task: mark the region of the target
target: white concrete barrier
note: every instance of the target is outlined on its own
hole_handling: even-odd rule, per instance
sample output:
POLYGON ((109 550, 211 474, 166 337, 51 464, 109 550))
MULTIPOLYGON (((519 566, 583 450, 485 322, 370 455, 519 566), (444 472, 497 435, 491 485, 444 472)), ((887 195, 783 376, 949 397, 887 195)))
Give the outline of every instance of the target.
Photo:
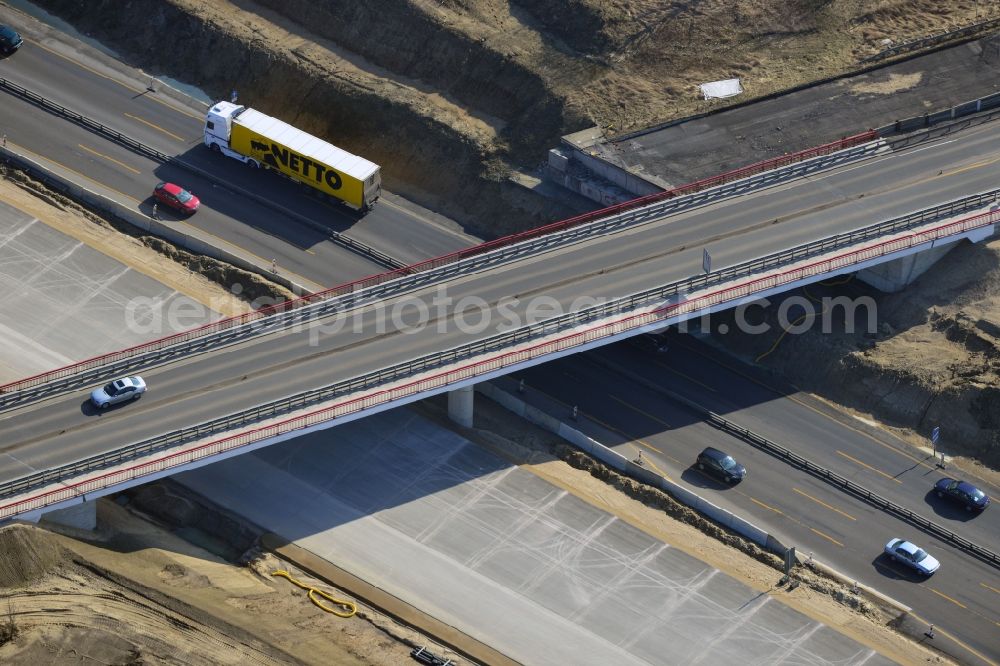
POLYGON ((605 446, 574 427, 548 414, 489 382, 484 382, 476 385, 476 390, 519 416, 557 435, 610 467, 646 484, 662 489, 680 502, 770 551, 783 555, 785 548, 780 541, 752 523, 706 500, 695 493, 628 459, 610 448, 605 446))

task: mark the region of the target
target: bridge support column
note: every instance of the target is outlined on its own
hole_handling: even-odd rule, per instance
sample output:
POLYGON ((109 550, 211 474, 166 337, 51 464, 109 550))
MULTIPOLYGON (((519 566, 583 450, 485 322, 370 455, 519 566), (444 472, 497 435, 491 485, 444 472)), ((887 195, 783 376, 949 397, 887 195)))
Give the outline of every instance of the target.
POLYGON ((945 245, 939 246, 929 250, 908 255, 858 272, 857 278, 883 292, 893 293, 901 291, 908 285, 914 281, 940 259, 960 241, 956 241, 945 245))
POLYGON ((474 395, 474 386, 470 385, 457 389, 453 390, 448 393, 448 414, 451 420, 464 427, 470 428, 473 427, 474 395))
POLYGON ((48 512, 42 515, 41 521, 73 528, 87 530, 95 530, 97 525, 96 501, 86 501, 69 507, 48 512))

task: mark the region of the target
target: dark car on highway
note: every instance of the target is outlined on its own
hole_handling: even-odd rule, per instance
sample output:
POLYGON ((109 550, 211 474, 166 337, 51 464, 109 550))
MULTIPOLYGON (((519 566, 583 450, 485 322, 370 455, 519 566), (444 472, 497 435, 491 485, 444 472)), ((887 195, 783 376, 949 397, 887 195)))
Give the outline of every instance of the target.
POLYGON ((0 25, 0 54, 7 55, 11 55, 21 47, 23 43, 21 36, 14 30, 7 26, 0 25))
POLYGON ((968 511, 983 511, 990 502, 989 497, 981 490, 967 482, 951 478, 943 478, 935 484, 934 491, 939 498, 946 498, 961 504, 968 511))
POLYGON ((698 455, 696 464, 697 468, 728 483, 736 483, 742 480, 746 475, 746 469, 734 460, 731 456, 720 450, 708 447, 698 455))

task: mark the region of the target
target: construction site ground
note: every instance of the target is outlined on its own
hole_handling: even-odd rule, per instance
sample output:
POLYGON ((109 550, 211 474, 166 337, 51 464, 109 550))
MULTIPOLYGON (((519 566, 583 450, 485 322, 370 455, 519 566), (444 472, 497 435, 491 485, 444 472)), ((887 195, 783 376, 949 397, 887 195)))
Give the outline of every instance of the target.
POLYGON ((999 91, 995 82, 1000 74, 1000 36, 993 35, 843 78, 662 127, 642 130, 596 144, 590 149, 598 155, 665 188, 676 186, 786 154, 806 149, 903 120, 946 109, 999 91))
MULTIPOLYGON (((750 98, 856 68, 888 38, 900 42, 971 22, 984 7, 974 0, 882 0, 873 3, 760 0, 738 4, 716 0, 693 6, 642 0, 518 3, 490 0, 347 3, 329 2, 155 0, 78 2, 41 0, 45 6, 151 71, 198 85, 218 98, 235 86, 258 106, 383 164, 391 188, 451 214, 479 233, 497 235, 552 220, 505 179, 511 168, 535 166, 564 133, 596 125, 623 132, 725 105, 699 99, 697 83, 740 75, 750 98), (309 100, 289 112, 287 99, 309 100), (350 10, 350 20, 332 20, 350 10)), ((23 525, 0 528, 0 585, 11 605, 0 604, 0 626, 12 622, 19 632, 0 646, 2 662, 102 663, 409 663, 409 646, 427 641, 369 609, 348 620, 329 616, 286 581, 269 575, 284 564, 263 555, 244 568, 232 564, 109 501, 100 502, 100 533, 63 535, 23 525)), ((916 433, 933 421, 947 424, 944 444, 996 463, 998 415, 996 380, 1000 246, 961 246, 910 291, 881 298, 879 334, 721 341, 738 355, 764 363, 818 393, 916 433), (804 357, 817 372, 803 378, 794 367, 804 357)), ((578 470, 555 457, 548 436, 507 417, 495 416, 475 435, 516 464, 740 580, 901 663, 938 662, 939 658, 809 584, 790 595, 774 590, 775 569, 667 515, 658 498, 637 502, 630 481, 596 471, 578 470)), ((231 286, 231 276, 168 249, 186 268, 151 258, 140 263, 169 274, 163 282, 197 299, 229 296, 191 273, 231 286)), ((109 255, 131 256, 142 248, 108 236, 109 255)), ((179 529, 177 533, 226 551, 203 532, 179 529)), ((909 86, 909 80, 888 81, 884 87, 860 93, 875 95, 909 86)), ((56 227, 69 237, 95 233, 92 219, 83 230, 56 227)), ((0 197, 22 208, 22 191, 3 191, 0 197)), ((246 307, 232 300, 220 312, 246 307)))

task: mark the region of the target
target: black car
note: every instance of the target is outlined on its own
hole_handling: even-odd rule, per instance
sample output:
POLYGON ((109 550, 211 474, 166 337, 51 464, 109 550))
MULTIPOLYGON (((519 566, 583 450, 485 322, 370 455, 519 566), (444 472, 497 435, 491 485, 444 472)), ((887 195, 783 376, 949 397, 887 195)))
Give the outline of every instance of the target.
POLYGON ((966 482, 951 478, 943 478, 935 484, 934 491, 939 498, 948 498, 961 504, 969 511, 983 511, 990 502, 989 497, 981 490, 966 482))
POLYGON ((745 467, 736 462, 731 456, 719 450, 709 447, 701 452, 697 459, 697 468, 729 483, 736 483, 742 480, 746 475, 745 467))
POLYGON ((13 54, 16 50, 20 48, 23 43, 21 36, 14 30, 6 26, 0 25, 0 53, 7 55, 13 54))

